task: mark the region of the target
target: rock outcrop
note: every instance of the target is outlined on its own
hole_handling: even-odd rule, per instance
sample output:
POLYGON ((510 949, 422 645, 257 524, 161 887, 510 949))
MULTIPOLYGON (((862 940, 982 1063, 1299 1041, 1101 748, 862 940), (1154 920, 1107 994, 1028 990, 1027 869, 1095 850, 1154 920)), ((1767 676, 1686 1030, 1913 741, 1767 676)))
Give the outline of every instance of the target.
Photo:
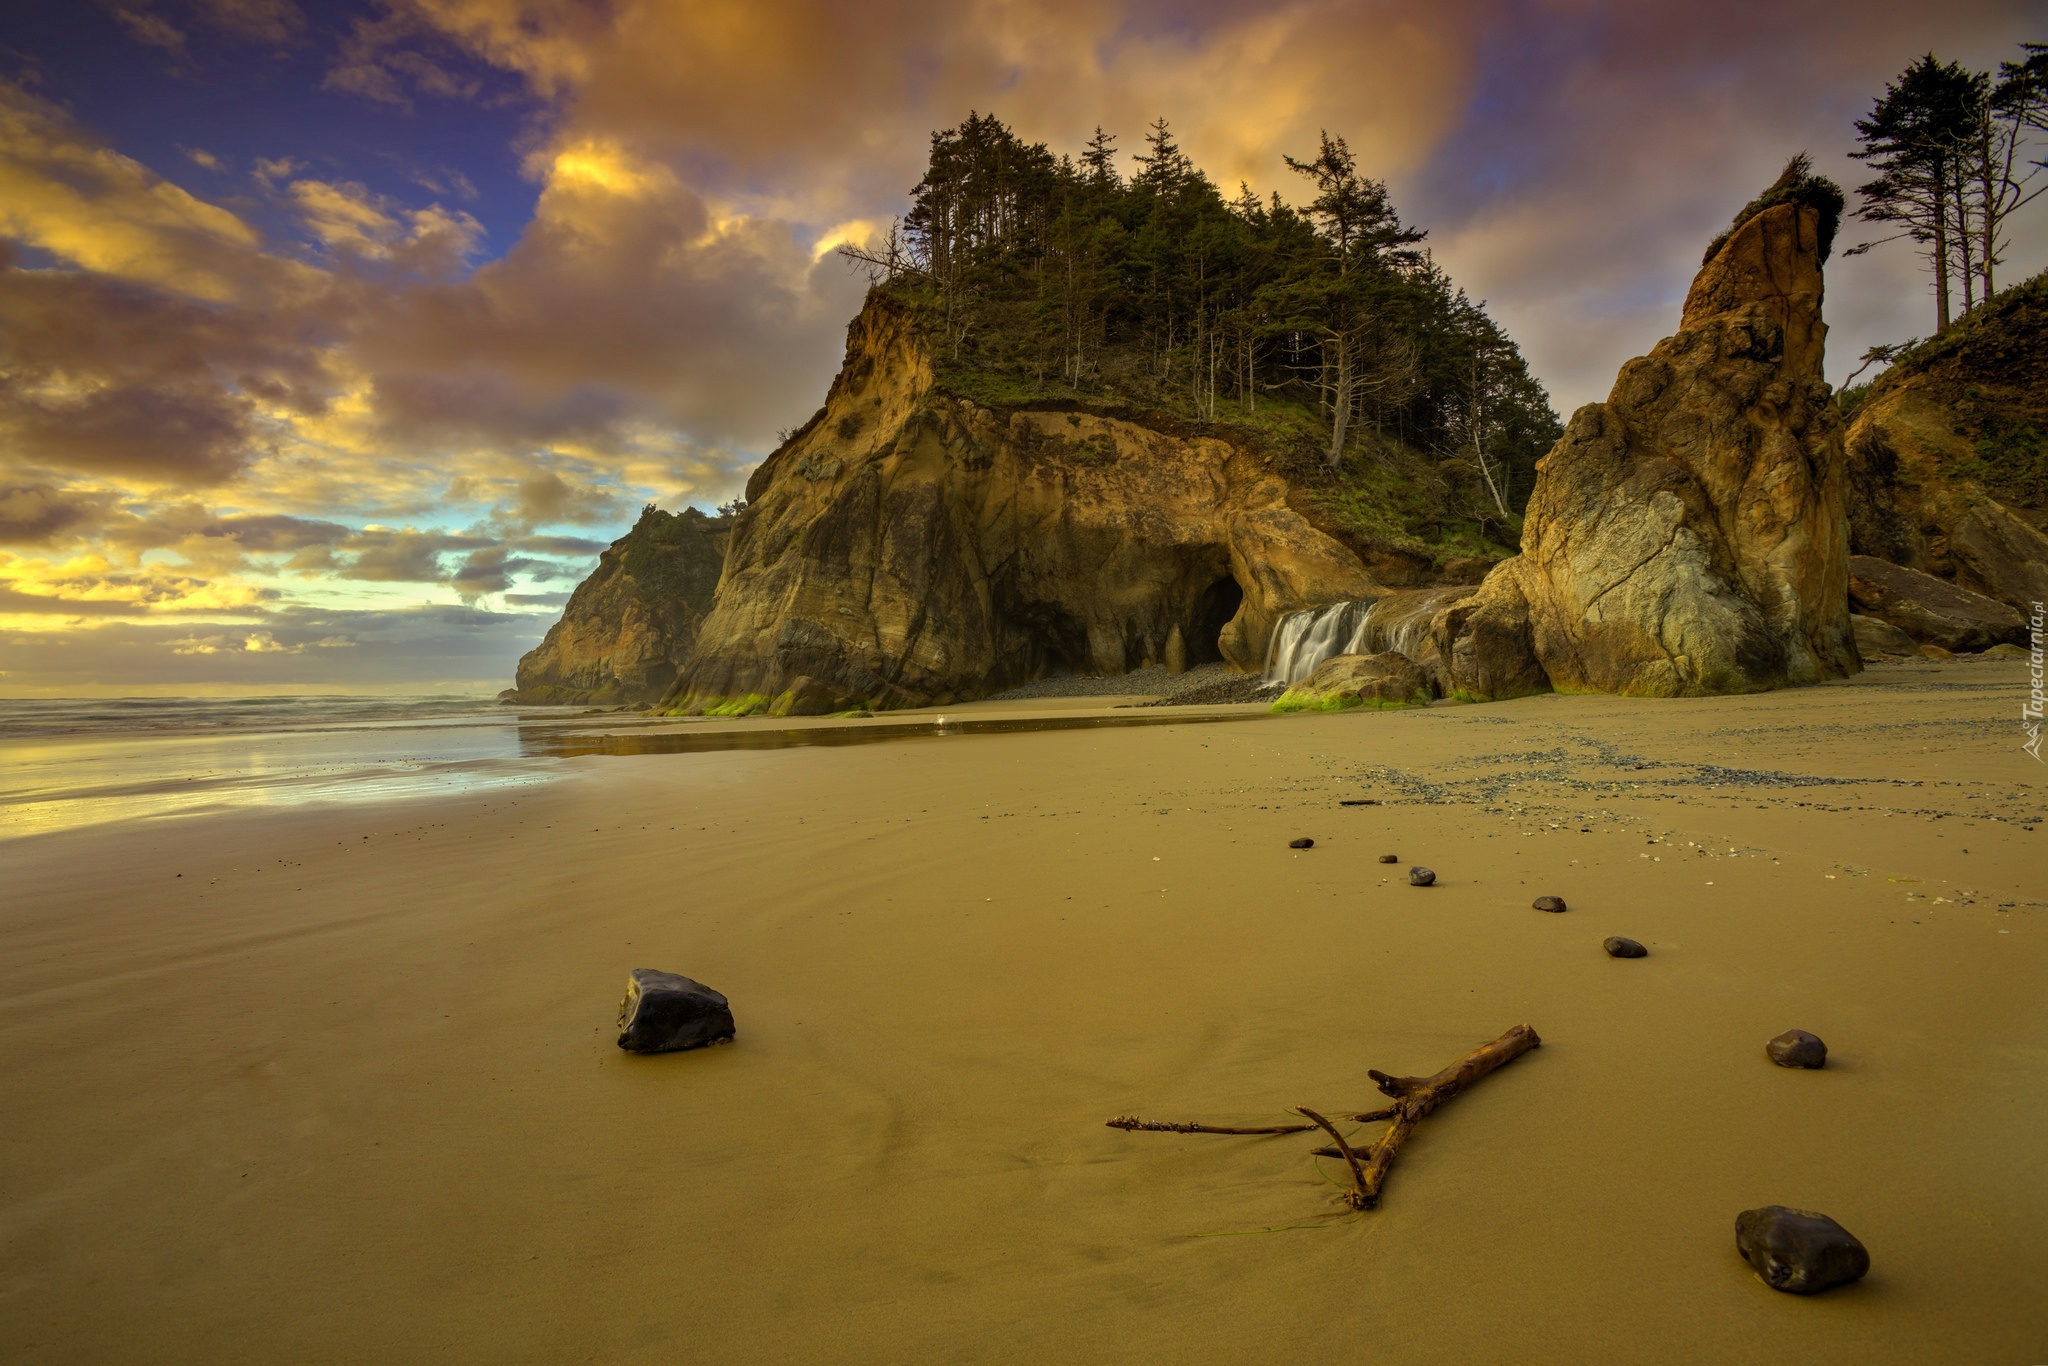
POLYGON ((1846 442, 1851 480, 1850 522, 1853 551, 1922 571, 2025 612, 2048 596, 2048 469, 2048 274, 1994 298, 1938 339, 1917 347, 1871 385, 1848 425, 1846 442))
POLYGON ((1897 629, 1917 644, 1931 644, 1950 652, 1977 652, 2001 643, 2020 644, 2028 639, 2027 623, 2020 613, 1997 600, 1916 570, 1860 554, 1850 558, 1849 599, 1857 612, 1897 629))
POLYGON ((1323 662, 1308 677, 1288 688, 1271 708, 1277 712, 1342 710, 1360 706, 1379 709, 1427 705, 1435 695, 1427 676, 1411 659, 1398 652, 1337 655, 1323 662))
POLYGON ((1495 569, 1474 596, 1439 613, 1431 631, 1455 693, 1480 700, 1545 689, 1667 696, 1753 691, 1844 676, 1859 668, 1848 617, 1846 489, 1840 412, 1823 377, 1822 265, 1833 226, 1824 195, 1802 195, 1782 181, 1712 251, 1691 287, 1678 332, 1622 367, 1608 402, 1582 407, 1544 460, 1525 517, 1521 554, 1495 569))
POLYGON ((631 531, 603 552, 597 568, 573 593, 562 616, 538 646, 519 661, 514 688, 501 700, 524 704, 655 702, 667 693, 693 650, 699 625, 713 603, 732 522, 690 509, 671 515, 649 505, 631 531))
POLYGON ((1851 621, 1859 657, 1865 662, 1888 657, 1905 657, 1919 653, 1919 644, 1904 632, 1884 621, 1852 612, 1851 621))
POLYGON ((821 410, 754 473, 714 606, 697 631, 698 647, 668 699, 677 710, 818 712, 846 706, 903 707, 976 697, 1060 669, 1114 674, 1159 663, 1176 670, 1219 658, 1246 672, 1261 668, 1273 624, 1290 611, 1380 592, 1359 558, 1289 506, 1290 486, 1258 452, 1139 414, 1066 404, 996 410, 937 385, 925 336, 907 307, 878 290, 850 328, 846 361, 821 410))

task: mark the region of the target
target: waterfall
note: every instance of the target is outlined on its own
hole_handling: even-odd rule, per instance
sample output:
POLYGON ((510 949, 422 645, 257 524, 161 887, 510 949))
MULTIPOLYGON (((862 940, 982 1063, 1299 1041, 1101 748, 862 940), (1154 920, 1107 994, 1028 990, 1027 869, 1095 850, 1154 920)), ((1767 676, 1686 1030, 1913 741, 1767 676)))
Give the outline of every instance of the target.
POLYGON ((1278 622, 1272 637, 1264 677, 1266 683, 1290 685, 1308 676, 1324 661, 1340 654, 1398 652, 1418 662, 1427 647, 1429 626, 1437 610, 1471 595, 1476 588, 1466 585, 1392 592, 1381 598, 1357 600, 1291 613, 1278 622))
POLYGON ((1361 599, 1290 613, 1278 623, 1273 632, 1264 679, 1269 684, 1290 685, 1308 676, 1324 661, 1336 655, 1356 652, 1363 643, 1367 624, 1378 599, 1361 599))

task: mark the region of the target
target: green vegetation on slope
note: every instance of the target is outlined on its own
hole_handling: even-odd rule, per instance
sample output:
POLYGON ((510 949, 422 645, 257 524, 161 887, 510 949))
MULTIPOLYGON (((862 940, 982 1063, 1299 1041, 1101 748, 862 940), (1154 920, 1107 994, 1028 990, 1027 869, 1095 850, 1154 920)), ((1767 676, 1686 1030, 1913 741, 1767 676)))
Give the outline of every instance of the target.
POLYGON ((1291 162, 1315 194, 1303 208, 1244 189, 1230 201, 1178 150, 1163 120, 1149 133, 1136 175, 1125 181, 1115 168, 1114 139, 1099 131, 1078 160, 1020 140, 992 116, 977 116, 933 136, 931 163, 907 217, 884 249, 849 253, 873 267, 880 287, 913 305, 932 332, 939 383, 990 407, 1072 403, 1132 410, 1242 441, 1271 456, 1303 491, 1312 516, 1355 545, 1438 562, 1463 555, 1512 553, 1536 461, 1561 434, 1558 418, 1510 338, 1418 248, 1424 234, 1401 223, 1381 184, 1360 174, 1344 141, 1326 137, 1313 161, 1291 162))
POLYGON ((2048 509, 2048 270, 1981 303, 1938 336, 1906 347, 1875 381, 1843 391, 1840 402, 1848 415, 1889 391, 1912 382, 1926 387, 1951 414, 1955 431, 1972 441, 1975 457, 1954 466, 1953 474, 1979 482, 1992 496, 2013 507, 2048 509))

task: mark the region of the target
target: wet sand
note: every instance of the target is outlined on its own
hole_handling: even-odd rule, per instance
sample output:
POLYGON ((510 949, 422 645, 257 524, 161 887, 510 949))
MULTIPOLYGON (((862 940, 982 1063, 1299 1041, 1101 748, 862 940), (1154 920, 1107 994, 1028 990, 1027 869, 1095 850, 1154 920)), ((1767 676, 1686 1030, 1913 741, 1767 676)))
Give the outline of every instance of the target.
POLYGON ((813 1362, 1374 1359, 1439 1362, 2030 1362, 2048 1359, 2048 890, 2048 773, 2020 751, 2021 665, 1910 663, 1801 693, 1681 702, 1546 697, 1476 708, 917 738, 882 744, 567 759, 560 783, 441 799, 123 822, 0 845, 0 1076, 0 1357, 25 1362, 671 1361, 813 1362), (1334 1206, 1341 1164, 1309 1159, 1310 1140, 1119 1133, 1109 1116, 1270 1123, 1287 1107, 1368 1108, 1367 1068, 1425 1073, 1523 1021, 1546 1041, 1423 1123, 1370 1214, 1334 1206), (1867 1281, 1808 1300, 1766 1290, 1733 1253, 1734 1215, 1769 1202, 1831 1212, 1872 1250, 1867 1281), (632 1058, 614 1048, 612 1017, 630 966, 689 972, 732 997, 738 1042, 698 1053, 632 1058), (1762 1043, 1795 1026, 1829 1042, 1826 1071, 1776 1069, 1762 1043), (1648 959, 1608 960, 1608 934, 1643 940, 1648 959), (1436 868, 1438 887, 1406 886, 1409 863, 1436 868), (1543 892, 1569 899, 1563 916, 1529 909, 1543 892))

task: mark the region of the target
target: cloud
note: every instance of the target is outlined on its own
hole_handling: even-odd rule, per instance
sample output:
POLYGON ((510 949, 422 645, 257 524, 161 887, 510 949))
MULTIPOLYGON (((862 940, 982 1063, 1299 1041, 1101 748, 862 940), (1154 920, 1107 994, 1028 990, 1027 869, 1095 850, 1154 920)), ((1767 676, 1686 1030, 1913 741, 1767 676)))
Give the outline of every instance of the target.
POLYGON ((96 522, 110 500, 106 495, 84 495, 45 484, 0 484, 0 545, 29 546, 48 544, 62 533, 96 522))
POLYGON ((509 252, 458 283, 423 286, 400 295, 360 333, 359 357, 375 376, 378 414, 391 430, 618 451, 649 425, 716 441, 766 445, 774 427, 798 420, 816 406, 839 355, 842 326, 858 307, 863 284, 837 260, 814 261, 785 224, 731 212, 685 186, 672 169, 613 142, 587 141, 567 145, 539 164, 544 183, 533 220, 509 252))
POLYGON ((483 548, 489 543, 479 538, 403 529, 372 527, 349 539, 342 548, 350 557, 335 562, 338 577, 377 582, 440 582, 448 576, 441 567, 440 556, 455 551, 483 548))
POLYGON ((236 652, 255 654, 289 654, 300 653, 306 648, 303 644, 291 645, 278 642, 271 631, 261 630, 237 636, 215 635, 200 637, 190 636, 169 642, 172 653, 180 655, 207 655, 236 652))
POLYGON ((453 576, 452 585, 464 602, 471 603, 485 595, 503 593, 511 585, 506 564, 507 552, 501 545, 478 550, 467 556, 453 576))
POLYGON ((108 5, 111 13, 133 40, 148 46, 157 48, 177 56, 184 56, 186 47, 186 35, 172 24, 150 10, 146 3, 108 5))
POLYGON ((279 597, 278 591, 250 584, 189 573, 186 568, 150 562, 119 564, 102 554, 89 551, 61 559, 20 557, 0 552, 0 585, 13 595, 44 600, 54 610, 117 607, 132 615, 259 612, 279 597))
POLYGON ((0 453, 14 463, 180 484, 217 484, 238 472, 268 444, 266 417, 321 410, 327 385, 315 326, 286 313, 211 302, 91 272, 24 269, 0 243, 0 453))
POLYGON ((402 5, 393 5, 377 17, 359 17, 353 23, 323 83, 327 89, 349 93, 411 112, 415 107, 413 95, 429 95, 444 99, 476 100, 483 84, 445 61, 444 44, 433 27, 402 5))
POLYGON ((106 276, 149 284, 184 296, 221 302, 246 291, 260 235, 233 212, 200 200, 136 162, 91 140, 50 105, 0 80, 0 236, 42 249, 55 257, 106 276))
POLYGON ((306 15, 293 0, 193 0, 192 8, 202 20, 218 30, 247 42, 278 48, 289 46, 301 36, 307 27, 306 15))
POLYGON ((402 271, 437 277, 453 275, 466 264, 482 244, 484 227, 466 211, 445 209, 437 203, 416 210, 400 206, 354 182, 334 183, 303 179, 291 182, 288 193, 302 221, 328 250, 368 261, 390 263, 402 271))
POLYGON ((1382 174, 1414 164, 1461 109, 1470 79, 1471 36, 1493 7, 1471 2, 1418 7, 1381 0, 1293 0, 1168 6, 1052 0, 879 0, 859 6, 813 0, 766 6, 739 0, 591 5, 524 0, 408 0, 413 23, 522 78, 564 112, 552 145, 610 139, 690 170, 700 188, 745 201, 751 210, 835 223, 896 202, 921 171, 927 132, 993 105, 1024 134, 1076 148, 1098 122, 1122 133, 1126 153, 1155 116, 1169 116, 1191 156, 1226 183, 1242 177, 1271 186, 1284 177, 1280 152, 1313 149, 1320 127, 1341 131, 1382 174))

